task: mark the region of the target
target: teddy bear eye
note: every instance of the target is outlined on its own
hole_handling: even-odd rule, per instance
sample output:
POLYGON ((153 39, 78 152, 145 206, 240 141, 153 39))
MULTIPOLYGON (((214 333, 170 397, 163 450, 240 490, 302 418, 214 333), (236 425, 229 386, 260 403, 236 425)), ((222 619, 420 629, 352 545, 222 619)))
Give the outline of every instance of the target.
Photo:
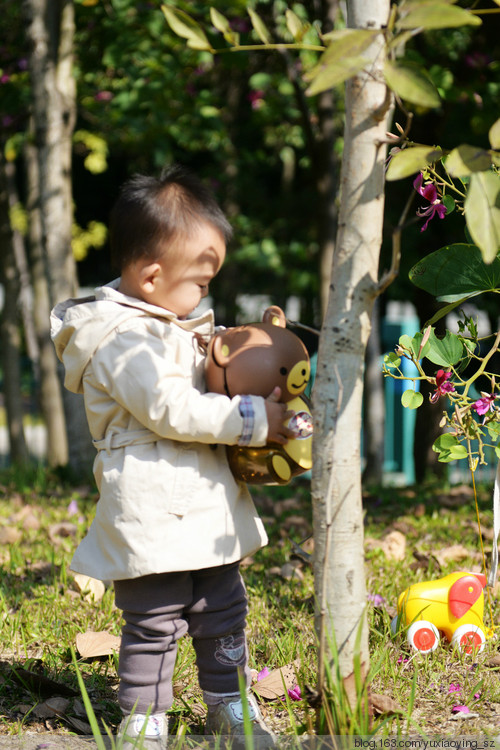
POLYGON ((280 370, 280 374, 282 375, 286 375, 288 371, 286 367, 281 367, 280 370))

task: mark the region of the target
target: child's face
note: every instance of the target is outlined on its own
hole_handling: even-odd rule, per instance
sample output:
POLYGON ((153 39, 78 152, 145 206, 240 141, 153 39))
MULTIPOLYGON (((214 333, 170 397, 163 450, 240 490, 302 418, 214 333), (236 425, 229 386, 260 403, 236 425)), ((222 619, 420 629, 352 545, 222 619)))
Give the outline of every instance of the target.
POLYGON ((177 240, 173 254, 168 252, 158 262, 161 268, 161 272, 156 280, 154 292, 150 296, 148 301, 175 313, 180 318, 185 318, 198 306, 202 298, 208 295, 208 284, 221 268, 226 252, 226 246, 223 236, 213 225, 206 223, 199 226, 189 237, 177 240))

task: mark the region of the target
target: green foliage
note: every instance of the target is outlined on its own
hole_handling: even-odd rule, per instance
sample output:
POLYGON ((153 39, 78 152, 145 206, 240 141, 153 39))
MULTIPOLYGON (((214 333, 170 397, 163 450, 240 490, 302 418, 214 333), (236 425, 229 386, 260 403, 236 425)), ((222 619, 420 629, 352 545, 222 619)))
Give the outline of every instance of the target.
POLYGON ((412 62, 402 61, 391 62, 387 61, 384 68, 384 74, 386 82, 393 92, 402 99, 414 104, 429 108, 436 108, 440 106, 441 100, 438 92, 432 81, 429 77, 426 72, 412 62))
POLYGON ((81 261, 86 258, 88 252, 91 247, 97 249, 103 247, 106 241, 108 232, 106 225, 100 222, 93 221, 88 223, 86 229, 83 229, 76 224, 73 224, 72 231, 72 251, 76 261, 81 261))
MULTIPOLYGON (((500 331, 487 353, 483 354, 480 348, 475 323, 464 315, 465 320, 459 327, 459 333, 455 334, 448 330, 442 338, 437 337, 433 328, 428 326, 423 334, 419 332, 413 337, 406 335, 400 337, 396 352, 386 355, 382 368, 385 376, 415 383, 424 380, 435 387, 430 401, 435 402, 442 397, 446 397, 449 409, 445 409, 441 425, 448 430, 434 442, 433 448, 439 455, 439 461, 447 463, 454 460, 468 458, 470 467, 474 470, 478 463, 486 464, 486 448, 493 448, 500 458, 500 449, 497 444, 500 433, 500 409, 494 403, 500 395, 499 386, 494 373, 487 370, 488 362, 499 347, 500 331), (414 364, 417 374, 413 376, 406 375, 401 368, 401 359, 407 359, 414 364), (480 398, 473 390, 473 386, 480 377, 488 384, 488 391, 482 390, 480 398), (423 359, 440 368, 433 377, 423 359), (475 368, 465 376, 461 375, 471 363, 475 368)), ((420 393, 417 399, 415 388, 403 392, 402 405, 412 409, 419 407, 424 400, 420 393)))
POLYGON ((398 180, 424 170, 429 166, 435 163, 442 155, 441 149, 428 146, 413 146, 415 147, 399 150, 391 156, 386 175, 387 181, 398 180))
POLYGON ((84 160, 84 165, 88 171, 94 174, 99 174, 107 170, 108 145, 105 139, 98 135, 85 130, 80 129, 74 133, 73 138, 75 144, 82 144, 87 153, 84 160))
POLYGON ((500 248, 500 176, 497 170, 485 172, 476 172, 471 175, 469 187, 464 205, 464 210, 467 226, 472 238, 481 250, 485 262, 490 263, 496 258, 500 248))
POLYGON ((422 28, 426 30, 459 27, 467 25, 476 26, 481 25, 481 19, 469 11, 448 3, 442 2, 422 2, 412 2, 406 3, 402 6, 409 9, 408 13, 403 12, 396 22, 397 29, 411 29, 422 28))
POLYGON ((500 254, 490 264, 485 263, 478 247, 463 243, 458 243, 446 246, 428 255, 416 264, 410 271, 409 278, 415 285, 436 297, 439 301, 461 303, 478 295, 486 293, 500 293, 500 254))
POLYGON ((404 391, 401 398, 401 403, 405 408, 414 409, 418 408, 423 403, 423 397, 421 393, 412 389, 407 389, 409 390, 404 391))

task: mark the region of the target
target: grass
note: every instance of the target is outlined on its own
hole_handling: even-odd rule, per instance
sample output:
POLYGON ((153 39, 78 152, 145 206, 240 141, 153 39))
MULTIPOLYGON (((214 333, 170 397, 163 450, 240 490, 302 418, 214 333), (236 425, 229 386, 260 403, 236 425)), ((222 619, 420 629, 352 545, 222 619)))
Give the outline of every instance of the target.
MULTIPOLYGON (((99 603, 89 599, 76 589, 69 565, 74 550, 91 520, 97 496, 92 486, 74 487, 39 466, 23 472, 6 471, 0 474, 0 644, 0 736, 35 732, 56 735, 91 734, 89 710, 85 708, 79 676, 99 727, 115 731, 121 717, 116 700, 117 685, 116 656, 72 661, 77 634, 91 630, 120 634, 120 612, 115 608, 112 589, 108 588, 99 603)), ((367 690, 354 711, 348 704, 334 669, 330 677, 330 697, 321 732, 358 733, 444 735, 497 735, 500 725, 500 691, 495 638, 488 640, 484 652, 473 657, 454 653, 445 642, 429 657, 414 656, 400 638, 391 637, 390 626, 398 594, 412 582, 439 577, 456 569, 483 569, 474 504, 470 489, 428 485, 420 488, 374 490, 365 494, 366 569, 371 666, 370 689, 375 709, 371 724, 367 714, 367 690), (406 545, 403 559, 390 559, 382 544, 388 532, 397 532, 406 545), (446 558, 443 550, 460 543, 464 559, 446 558), (466 705, 470 713, 453 714, 454 705, 466 705)), ((243 572, 250 599, 248 630, 251 668, 258 672, 294 664, 303 699, 295 702, 288 695, 279 700, 258 699, 267 721, 278 734, 297 735, 316 732, 317 710, 314 704, 317 662, 316 641, 313 623, 313 582, 311 566, 294 556, 294 543, 302 543, 311 533, 311 508, 307 484, 254 490, 255 501, 268 529, 270 544, 243 564, 243 572)), ((174 679, 175 700, 171 718, 172 733, 180 737, 203 734, 205 709, 197 683, 193 649, 187 637, 181 641, 174 679)), ((487 487, 479 489, 479 512, 485 538, 492 527, 491 490, 487 487)), ((495 589, 484 613, 487 626, 493 626, 498 617, 497 593, 495 589)), ((487 553, 492 541, 485 541, 487 553)))

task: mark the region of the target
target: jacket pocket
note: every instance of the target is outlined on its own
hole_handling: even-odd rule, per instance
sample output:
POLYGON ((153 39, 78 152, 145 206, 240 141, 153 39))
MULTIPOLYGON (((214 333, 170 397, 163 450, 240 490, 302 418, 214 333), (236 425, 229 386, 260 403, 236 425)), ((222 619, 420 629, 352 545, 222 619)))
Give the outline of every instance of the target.
POLYGON ((190 504, 197 493, 196 490, 197 479, 199 476, 199 464, 197 451, 187 448, 178 449, 176 460, 171 489, 166 488, 169 495, 168 512, 179 516, 183 516, 188 512, 190 504))

